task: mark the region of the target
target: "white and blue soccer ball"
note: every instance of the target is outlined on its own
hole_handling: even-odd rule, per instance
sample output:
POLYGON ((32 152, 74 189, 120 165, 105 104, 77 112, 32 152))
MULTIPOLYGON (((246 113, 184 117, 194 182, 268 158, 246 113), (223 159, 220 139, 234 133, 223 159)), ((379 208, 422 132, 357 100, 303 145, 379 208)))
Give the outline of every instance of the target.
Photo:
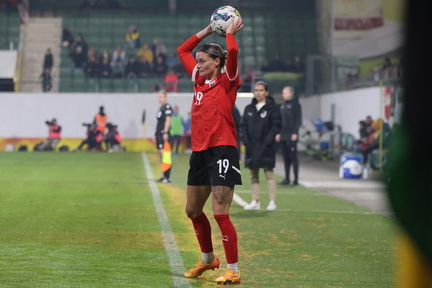
POLYGON ((363 165, 358 162, 359 161, 353 160, 348 160, 343 164, 341 168, 343 169, 343 174, 345 178, 360 178, 362 175, 363 169, 363 165))
POLYGON ((227 6, 222 6, 216 9, 211 16, 210 23, 212 30, 218 35, 222 37, 226 37, 226 30, 229 26, 231 23, 231 18, 234 17, 241 17, 241 15, 239 11, 235 8, 231 6, 225 5, 227 6))

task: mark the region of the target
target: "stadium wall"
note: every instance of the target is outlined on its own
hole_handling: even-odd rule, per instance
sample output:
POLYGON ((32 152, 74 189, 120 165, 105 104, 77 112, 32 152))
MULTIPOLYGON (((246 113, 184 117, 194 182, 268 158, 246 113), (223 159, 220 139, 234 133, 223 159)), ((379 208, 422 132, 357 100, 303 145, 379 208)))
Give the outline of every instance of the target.
MULTIPOLYGON (((0 151, 4 151, 7 144, 13 144, 16 148, 25 144, 30 150, 38 143, 46 139, 48 135, 48 128, 45 121, 55 118, 62 127, 62 139, 58 147, 65 144, 71 148, 76 148, 86 136, 86 128, 81 124, 92 122, 95 115, 99 110, 99 106, 104 106, 109 122, 117 125, 123 138, 123 144, 128 151, 140 151, 154 149, 153 141, 156 123, 156 114, 160 106, 158 102, 156 93, 99 93, 95 94, 85 93, 0 93, 0 151)), ((168 102, 173 106, 178 104, 180 113, 185 119, 190 109, 192 93, 169 93, 168 102)), ((239 93, 236 104, 241 112, 251 100, 251 93, 239 93)))
MULTIPOLYGON (((156 93, 128 93, 108 94, 100 93, 94 94, 81 93, 0 93, 0 151, 4 151, 7 144, 12 144, 16 147, 27 145, 30 150, 38 143, 46 139, 49 131, 44 121, 56 118, 62 127, 62 140, 59 145, 66 145, 73 149, 85 138, 86 128, 81 124, 91 122, 98 111, 100 106, 104 106, 108 117, 108 121, 118 126, 123 138, 123 144, 128 151, 150 151, 155 149, 153 141, 156 123, 156 113, 159 108, 156 93)), ((392 87, 375 87, 371 88, 320 95, 300 99, 303 109, 303 120, 320 117, 323 121, 331 121, 333 108, 335 124, 341 126, 343 131, 358 136, 358 121, 369 115, 376 119, 381 117, 391 124, 398 116, 401 106, 397 91, 392 87)), ((179 106, 180 113, 185 119, 190 110, 191 100, 191 93, 169 93, 168 100, 170 104, 179 106)), ((251 93, 240 93, 236 105, 242 114, 246 105, 251 102, 251 93)))

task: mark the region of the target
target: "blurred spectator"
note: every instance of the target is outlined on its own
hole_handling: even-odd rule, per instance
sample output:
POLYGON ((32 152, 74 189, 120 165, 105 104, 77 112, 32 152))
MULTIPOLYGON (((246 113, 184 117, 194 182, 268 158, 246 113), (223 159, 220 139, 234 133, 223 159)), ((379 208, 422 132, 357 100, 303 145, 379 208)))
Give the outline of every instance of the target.
POLYGON ((392 77, 395 78, 401 78, 403 74, 402 57, 398 57, 400 58, 397 58, 396 63, 393 65, 392 70, 392 77))
POLYGON ((355 83, 357 83, 359 79, 358 74, 347 73, 346 76, 346 87, 349 89, 353 88, 355 83))
POLYGON ((156 62, 154 63, 153 70, 153 74, 157 77, 161 78, 164 77, 167 72, 167 66, 162 56, 158 56, 156 59, 156 62))
POLYGON ((84 69, 85 75, 90 78, 98 78, 99 76, 99 71, 100 65, 96 57, 92 55, 93 56, 90 56, 84 69))
POLYGON ((71 51, 70 55, 72 59, 74 68, 80 68, 84 67, 87 57, 88 50, 88 46, 83 37, 82 34, 78 34, 75 39, 71 46, 71 51))
POLYGON ((261 65, 261 68, 260 68, 262 72, 270 72, 270 68, 268 60, 264 60, 261 65))
POLYGON ((173 108, 173 113, 171 117, 170 133, 172 137, 171 138, 171 146, 174 153, 174 155, 178 155, 179 151, 180 141, 181 143, 181 138, 183 134, 183 118, 179 113, 179 107, 180 106, 176 105, 173 108))
POLYGON ((385 57, 384 62, 382 68, 382 78, 385 79, 391 78, 392 74, 391 76, 393 65, 390 58, 389 57, 385 57))
POLYGON ((154 55, 154 63, 156 62, 158 57, 162 57, 163 58, 163 62, 166 64, 167 55, 166 54, 164 51, 163 47, 159 46, 156 49, 156 51, 154 55))
POLYGON ((174 72, 172 68, 167 70, 169 71, 165 74, 164 83, 166 87, 168 92, 180 92, 179 88, 178 87, 179 79, 178 77, 174 72))
POLYGON ((141 58, 139 62, 139 78, 149 78, 152 74, 152 67, 151 62, 150 64, 146 58, 141 58))
POLYGON ((40 76, 42 87, 42 91, 44 92, 48 92, 51 90, 52 86, 51 72, 50 69, 46 68, 47 69, 44 69, 40 76))
POLYGON ((113 75, 115 77, 121 77, 124 73, 124 69, 127 62, 126 55, 125 51, 123 49, 119 44, 114 52, 113 51, 111 63, 113 75))
POLYGON ((242 90, 242 92, 252 92, 252 84, 253 86, 256 78, 256 74, 254 68, 251 66, 247 66, 245 75, 243 79, 242 90))
POLYGON ((43 66, 43 70, 44 70, 48 69, 51 73, 54 62, 52 53, 50 48, 48 48, 44 56, 43 66))
POLYGON ((109 63, 111 63, 111 56, 108 50, 109 49, 104 49, 100 57, 99 56, 99 60, 100 64, 102 62, 104 58, 107 58, 109 63))
POLYGON ((168 68, 172 68, 176 65, 177 61, 179 58, 177 53, 175 52, 171 52, 173 53, 168 54, 166 58, 166 61, 165 61, 168 67, 168 68))
POLYGON ((391 68, 392 64, 392 63, 389 57, 385 57, 384 62, 382 68, 382 70, 387 70, 385 69, 391 68))
POLYGON ((129 30, 126 34, 125 38, 126 44, 125 42, 124 48, 125 50, 130 49, 134 49, 140 47, 140 35, 135 25, 131 25, 129 28, 129 30))
POLYGON ((184 77, 187 73, 185 69, 183 64, 182 64, 180 59, 178 58, 176 62, 176 63, 172 69, 179 79, 184 77))
POLYGON ((280 55, 276 54, 274 57, 273 61, 270 62, 268 67, 269 71, 267 72, 281 72, 286 70, 286 68, 284 62, 281 60, 280 55))
POLYGON ((367 115, 364 121, 365 121, 365 125, 366 131, 368 134, 369 135, 373 133, 373 123, 374 121, 372 117, 373 116, 367 115))
POLYGON ((105 78, 111 78, 113 73, 112 70, 111 64, 109 63, 108 58, 103 58, 102 62, 100 64, 99 69, 99 73, 100 77, 105 78))
POLYGON ((289 58, 288 58, 285 63, 285 68, 287 72, 294 72, 293 63, 291 59, 289 58))
POLYGON ((293 61, 292 64, 292 72, 299 73, 303 73, 304 71, 304 66, 299 56, 295 56, 293 61))
POLYGON ((149 48, 148 43, 144 43, 142 46, 142 48, 137 52, 136 56, 140 59, 146 58, 147 62, 152 64, 154 59, 154 55, 152 50, 149 48))
POLYGON ((88 59, 93 56, 95 59, 99 59, 98 58, 97 52, 95 47, 90 47, 88 48, 87 59, 88 59))
POLYGON ((160 51, 159 53, 167 54, 166 53, 166 47, 158 38, 154 38, 153 40, 153 44, 151 45, 151 49, 152 51, 156 58, 156 55, 158 50, 160 51))
POLYGON ((125 71, 125 75, 127 78, 134 79, 138 77, 140 70, 140 63, 137 61, 136 61, 135 57, 131 57, 128 59, 128 63, 126 64, 125 71))
POLYGON ((382 120, 384 119, 378 119, 372 123, 371 127, 371 132, 364 140, 356 142, 360 151, 363 155, 363 160, 365 165, 370 166, 370 156, 373 150, 378 149, 380 145, 381 138, 382 136, 383 146, 384 149, 388 148, 388 145, 392 135, 392 133, 389 125, 382 120))
POLYGON ((62 47, 66 48, 70 46, 73 42, 74 40, 73 35, 72 33, 69 25, 68 25, 64 27, 62 31, 62 47))
POLYGON ((364 120, 360 120, 359 123, 359 134, 360 140, 363 140, 370 135, 367 129, 366 121, 364 120))

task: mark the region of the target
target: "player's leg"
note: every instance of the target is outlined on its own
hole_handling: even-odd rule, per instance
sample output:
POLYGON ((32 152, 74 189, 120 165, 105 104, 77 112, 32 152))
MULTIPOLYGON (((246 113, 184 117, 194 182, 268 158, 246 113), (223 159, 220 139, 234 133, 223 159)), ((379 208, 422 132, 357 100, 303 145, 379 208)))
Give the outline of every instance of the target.
POLYGON ((216 279, 216 282, 222 284, 237 283, 241 283, 240 273, 238 267, 238 243, 236 230, 230 219, 229 211, 232 201, 234 193, 234 186, 212 186, 212 202, 214 217, 220 229, 227 263, 227 269, 224 274, 216 279))
POLYGON ((205 185, 201 186, 193 186, 187 185, 187 199, 185 211, 188 217, 191 219, 201 252, 201 258, 198 263, 184 274, 185 277, 197 277, 207 270, 214 270, 215 268, 219 268, 220 261, 213 253, 213 249, 211 235, 211 227, 208 219, 203 210, 203 208, 211 192, 210 186, 205 185))
POLYGON ((227 263, 227 269, 224 275, 217 278, 216 282, 221 284, 236 283, 240 283, 241 280, 238 268, 238 245, 236 229, 231 221, 229 213, 230 207, 233 199, 234 191, 234 185, 242 184, 239 166, 239 155, 236 147, 228 146, 220 146, 210 149, 210 164, 209 175, 211 184, 212 200, 212 207, 215 219, 220 229, 227 263))
POLYGON ((205 271, 211 269, 219 268, 219 260, 213 253, 213 249, 211 235, 211 227, 208 219, 203 210, 203 208, 211 192, 211 188, 209 184, 208 173, 201 167, 206 167, 205 158, 206 151, 201 152, 192 152, 190 159, 190 166, 188 174, 186 197, 186 201, 185 214, 191 219, 200 248, 202 256, 198 263, 184 274, 185 277, 196 277, 200 275, 205 271))

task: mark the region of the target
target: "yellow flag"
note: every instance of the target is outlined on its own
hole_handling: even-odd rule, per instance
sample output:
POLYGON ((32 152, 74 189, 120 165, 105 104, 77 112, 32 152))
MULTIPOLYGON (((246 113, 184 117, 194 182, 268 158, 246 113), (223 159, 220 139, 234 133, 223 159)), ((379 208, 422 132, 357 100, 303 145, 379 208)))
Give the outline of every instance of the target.
POLYGON ((165 141, 164 143, 164 147, 163 151, 161 167, 162 172, 165 172, 172 167, 172 160, 171 151, 171 147, 168 141, 165 141))

